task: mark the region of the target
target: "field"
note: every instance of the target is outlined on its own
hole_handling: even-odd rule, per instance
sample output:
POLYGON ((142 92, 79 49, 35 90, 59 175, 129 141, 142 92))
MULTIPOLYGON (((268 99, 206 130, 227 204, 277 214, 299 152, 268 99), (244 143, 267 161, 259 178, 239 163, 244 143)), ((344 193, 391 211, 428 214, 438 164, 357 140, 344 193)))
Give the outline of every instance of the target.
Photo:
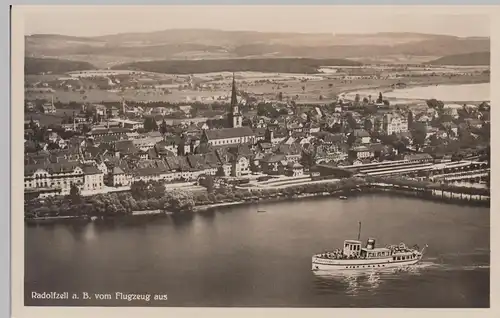
MULTIPOLYGON (((309 75, 303 74, 266 72, 239 72, 235 74, 238 89, 240 93, 246 93, 260 100, 277 100, 280 94, 283 101, 292 100, 298 103, 327 103, 333 101, 339 93, 367 89, 385 89, 396 83, 402 82, 409 86, 422 86, 434 84, 468 84, 489 82, 489 74, 483 73, 477 70, 471 70, 476 72, 475 75, 455 75, 449 74, 438 76, 430 74, 424 74, 417 77, 389 78, 359 78, 346 80, 337 75, 334 71, 309 75)), ((88 84, 92 82, 91 78, 78 80, 85 89, 81 90, 65 90, 59 87, 55 87, 54 100, 64 103, 75 102, 88 102, 92 103, 109 102, 120 102, 123 97, 126 101, 145 102, 193 103, 192 102, 212 103, 217 101, 228 102, 231 90, 232 72, 213 72, 200 74, 182 75, 151 73, 146 73, 138 75, 130 75, 136 81, 143 84, 143 88, 99 89, 87 89, 88 84)), ((27 83, 56 81, 58 76, 54 75, 34 75, 25 77, 27 83)), ((51 99, 52 93, 47 92, 26 92, 26 100, 45 99, 51 99)), ((358 72, 365 72, 367 68, 359 68, 358 72)), ((420 72, 414 69, 409 72, 420 72)), ((58 77, 68 77, 66 74, 58 77)), ((435 71, 442 71, 439 67, 435 71)))
POLYGON ((66 109, 57 109, 56 113, 51 114, 35 113, 25 113, 24 117, 26 121, 27 120, 38 120, 41 126, 56 125, 61 124, 62 119, 65 115, 70 116, 72 115, 74 110, 77 114, 80 110, 66 109))

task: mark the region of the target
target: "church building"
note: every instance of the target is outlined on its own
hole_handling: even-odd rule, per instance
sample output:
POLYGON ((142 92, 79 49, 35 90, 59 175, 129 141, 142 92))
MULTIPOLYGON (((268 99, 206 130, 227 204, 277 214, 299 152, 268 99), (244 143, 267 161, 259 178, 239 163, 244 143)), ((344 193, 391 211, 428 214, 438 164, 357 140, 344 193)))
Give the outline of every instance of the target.
POLYGON ((227 118, 228 118, 228 128, 218 129, 204 130, 201 141, 213 146, 229 146, 244 143, 255 143, 255 134, 251 128, 247 126, 242 126, 242 115, 238 108, 237 92, 234 74, 233 73, 232 89, 230 106, 227 118))

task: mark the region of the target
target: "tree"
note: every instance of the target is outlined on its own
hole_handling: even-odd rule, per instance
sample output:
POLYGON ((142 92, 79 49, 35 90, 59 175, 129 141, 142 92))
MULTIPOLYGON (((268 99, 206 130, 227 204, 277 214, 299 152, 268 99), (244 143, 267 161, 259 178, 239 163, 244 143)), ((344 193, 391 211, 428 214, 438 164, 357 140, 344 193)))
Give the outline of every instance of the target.
POLYGON ((157 131, 158 131, 158 126, 154 117, 146 117, 144 121, 144 129, 146 132, 157 131))
POLYGON ((368 131, 371 131, 373 128, 373 124, 371 120, 369 119, 365 119, 364 124, 364 129, 368 131))
POLYGON ((431 135, 433 136, 430 136, 429 141, 430 139, 430 145, 434 147, 439 145, 441 142, 439 138, 435 135, 431 135))
POLYGON ((356 135, 355 137, 354 133, 350 133, 348 136, 347 140, 347 144, 350 146, 352 146, 356 141, 356 135))
POLYGON ((351 129, 356 129, 357 127, 357 123, 355 119, 354 118, 351 113, 348 113, 347 116, 347 123, 351 129))
POLYGON ((70 190, 69 199, 70 197, 71 202, 75 204, 80 203, 81 199, 81 197, 80 190, 76 184, 72 184, 70 190))
POLYGON ((130 190, 132 195, 135 200, 141 200, 141 199, 145 198, 145 194, 146 192, 147 186, 146 182, 140 180, 131 184, 131 186, 130 190))
POLYGON ((409 111, 408 116, 407 123, 408 121, 408 127, 412 127, 413 123, 413 115, 412 111, 409 111))
POLYGON ((199 181, 200 185, 201 185, 207 188, 207 193, 213 193, 214 191, 214 180, 213 176, 209 175, 204 175, 200 177, 199 181))
POLYGON ((283 94, 284 93, 280 92, 278 94, 278 100, 281 101, 283 100, 283 94))
POLYGON ((188 212, 192 211, 193 207, 195 206, 195 202, 192 193, 177 190, 169 193, 167 202, 164 208, 171 211, 175 213, 184 212, 188 212))
POLYGON ((167 133, 168 129, 165 119, 163 119, 161 125, 160 123, 159 132, 163 135, 165 135, 167 133))
POLYGON ((357 94, 355 96, 354 102, 355 104, 359 104, 360 100, 360 96, 361 95, 357 94))
POLYGON ((431 108, 435 109, 439 111, 442 111, 444 107, 444 103, 435 99, 430 99, 426 101, 426 102, 429 108, 431 108))
POLYGON ((312 146, 308 148, 310 149, 303 149, 301 156, 300 162, 304 167, 308 167, 309 168, 315 165, 316 161, 316 150, 312 146))
POLYGON ((377 101, 378 104, 383 103, 383 97, 381 92, 379 92, 379 95, 377 101))

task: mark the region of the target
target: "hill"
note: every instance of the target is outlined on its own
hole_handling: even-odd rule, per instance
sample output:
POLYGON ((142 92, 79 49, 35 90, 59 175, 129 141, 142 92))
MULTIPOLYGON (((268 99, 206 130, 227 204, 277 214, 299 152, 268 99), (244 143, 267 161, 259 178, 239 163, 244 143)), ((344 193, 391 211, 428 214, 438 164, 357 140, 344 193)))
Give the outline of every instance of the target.
POLYGON ((311 74, 318 73, 318 69, 322 66, 358 66, 363 64, 359 62, 343 59, 315 59, 293 58, 274 58, 262 59, 258 59, 230 59, 208 60, 169 60, 149 61, 128 63, 114 66, 113 69, 144 71, 161 73, 178 74, 188 74, 218 72, 228 71, 233 72, 253 71, 258 72, 297 73, 311 74))
POLYGON ((474 52, 476 53, 462 54, 450 55, 442 57, 438 59, 428 62, 428 64, 435 65, 444 65, 467 66, 490 65, 490 52, 474 52))
POLYGON ((48 73, 61 74, 66 72, 84 70, 95 69, 96 67, 88 62, 76 61, 48 58, 37 58, 25 57, 25 74, 27 75, 44 73, 48 73))
POLYGON ((490 39, 485 37, 462 38, 453 36, 415 33, 336 34, 328 33, 288 33, 245 31, 228 31, 204 29, 176 29, 142 33, 126 33, 93 37, 75 37, 60 35, 31 35, 25 37, 25 48, 26 56, 39 57, 50 57, 86 61, 105 67, 129 62, 170 59, 175 60, 218 59, 285 57, 320 59, 333 58, 357 58, 394 55, 424 56, 435 57, 453 54, 463 54, 490 50, 490 39))

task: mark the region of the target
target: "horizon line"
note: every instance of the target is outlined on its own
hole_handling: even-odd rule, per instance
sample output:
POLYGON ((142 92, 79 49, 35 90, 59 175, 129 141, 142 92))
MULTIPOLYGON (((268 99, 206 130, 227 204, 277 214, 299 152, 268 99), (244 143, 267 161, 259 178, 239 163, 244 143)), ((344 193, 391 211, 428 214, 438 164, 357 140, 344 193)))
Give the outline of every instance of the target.
POLYGON ((399 32, 395 31, 395 32, 388 31, 360 33, 346 33, 324 32, 318 32, 276 31, 262 31, 246 29, 231 30, 218 28, 169 28, 165 29, 161 29, 149 31, 133 32, 128 32, 110 33, 99 35, 75 35, 59 33, 38 33, 26 34, 23 36, 63 36, 81 38, 89 38, 87 39, 103 37, 123 35, 127 34, 130 35, 135 34, 135 35, 155 33, 170 31, 216 31, 232 33, 245 32, 268 34, 279 34, 286 35, 284 34, 311 35, 331 35, 332 37, 339 36, 359 36, 391 34, 398 34, 438 36, 443 36, 459 38, 486 38, 491 39, 491 35, 479 35, 463 36, 440 33, 413 32, 405 31, 399 32))

